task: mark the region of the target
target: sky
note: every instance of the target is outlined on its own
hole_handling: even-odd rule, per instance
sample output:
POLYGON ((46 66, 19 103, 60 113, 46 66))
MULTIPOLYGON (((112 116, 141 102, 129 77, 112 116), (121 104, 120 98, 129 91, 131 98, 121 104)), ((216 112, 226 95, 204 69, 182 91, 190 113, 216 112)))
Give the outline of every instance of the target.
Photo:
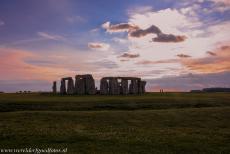
POLYGON ((50 91, 54 80, 59 81, 60 78, 69 76, 73 77, 78 74, 92 74, 98 87, 100 78, 107 76, 129 76, 140 77, 148 82, 146 87, 148 91, 158 91, 163 88, 166 91, 188 91, 192 89, 199 89, 211 87, 230 87, 230 0, 125 0, 97 0, 19 0, 0 0, 0 91, 13 92, 21 90, 40 91, 50 91))

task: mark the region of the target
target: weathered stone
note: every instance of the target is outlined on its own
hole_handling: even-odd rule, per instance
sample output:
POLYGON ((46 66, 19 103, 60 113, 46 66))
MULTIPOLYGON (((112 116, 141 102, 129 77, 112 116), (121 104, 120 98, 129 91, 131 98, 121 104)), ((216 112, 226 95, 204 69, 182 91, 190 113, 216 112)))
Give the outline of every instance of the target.
POLYGON ((109 86, 106 78, 102 78, 100 82, 100 94, 101 94, 105 95, 109 93, 109 89, 108 91, 109 86))
POLYGON ((88 74, 86 75, 84 75, 85 81, 85 94, 90 94, 91 95, 96 93, 95 82, 92 76, 93 75, 88 74))
MULTIPOLYGON (((105 77, 101 79, 100 84, 100 91, 98 91, 98 93, 103 94, 107 94, 116 95, 121 94, 125 95, 130 94, 141 94, 145 92, 145 89, 146 81, 141 81, 141 79, 140 78, 132 77, 105 77), (131 81, 130 85, 129 81, 131 81)), ((75 85, 74 87, 74 82, 72 78, 70 77, 64 78, 63 77, 61 81, 60 92, 62 94, 89 94, 96 94, 97 91, 95 86, 95 82, 91 74, 87 74, 85 75, 76 75, 76 80, 75 85), (67 80, 68 81, 67 86, 68 84, 67 91, 66 90, 66 86, 65 81, 67 80)), ((53 83, 53 93, 55 90, 56 83, 53 83)))
POLYGON ((128 84, 128 80, 126 79, 122 79, 121 82, 121 94, 123 94, 127 95, 129 93, 128 84))
POLYGON ((69 78, 68 81, 67 86, 68 84, 67 90, 67 94, 74 94, 74 83, 72 78, 69 78))
POLYGON ((85 75, 76 75, 75 89, 75 93, 78 94, 94 94, 96 93, 95 82, 92 76, 93 75, 87 74, 85 75))
POLYGON ((146 81, 139 81, 139 86, 138 84, 139 88, 138 86, 139 92, 137 93, 141 94, 145 93, 145 89, 146 81))
POLYGON ((113 95, 117 95, 120 94, 120 88, 118 83, 117 78, 110 78, 109 81, 109 94, 113 95))
POLYGON ((141 81, 142 93, 145 93, 146 92, 145 88, 146 84, 146 81, 141 81))
POLYGON ((60 93, 61 94, 66 94, 66 89, 65 80, 63 79, 61 79, 60 93))
POLYGON ((60 93, 63 94, 73 94, 74 92, 74 85, 72 77, 65 77, 67 78, 62 78, 61 80, 60 93), (66 81, 68 81, 67 84, 67 92, 66 89, 66 81))
POLYGON ((84 78, 80 75, 78 75, 74 78, 76 78, 75 83, 75 93, 78 94, 82 94, 80 95, 85 94, 85 83, 84 78))
POLYGON ((143 90, 145 85, 143 86, 142 86, 140 78, 132 77, 105 77, 101 79, 101 87, 100 85, 101 94, 108 94, 108 93, 113 95, 122 94, 140 94, 144 92, 141 92, 146 90, 143 90), (131 83, 129 86, 128 82, 130 79, 131 83), (108 83, 107 84, 107 79, 110 82, 108 83), (118 80, 121 80, 121 82, 118 82, 118 80))
POLYGON ((57 82, 55 80, 53 83, 52 90, 55 95, 57 92, 57 82))
POLYGON ((133 79, 132 78, 131 83, 129 86, 129 93, 132 94, 138 94, 138 80, 137 79, 133 79))

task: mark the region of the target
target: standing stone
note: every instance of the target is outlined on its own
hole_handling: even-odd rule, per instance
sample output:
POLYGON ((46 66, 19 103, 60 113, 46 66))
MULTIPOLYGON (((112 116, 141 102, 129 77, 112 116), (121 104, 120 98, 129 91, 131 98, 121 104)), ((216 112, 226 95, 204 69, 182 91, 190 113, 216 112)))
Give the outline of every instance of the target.
POLYGON ((110 78, 109 83, 109 94, 116 95, 120 94, 120 88, 118 83, 117 78, 110 78))
POLYGON ((140 83, 141 93, 145 93, 145 91, 146 81, 141 81, 140 83))
MULTIPOLYGON (((106 94, 117 95, 121 94, 126 95, 130 93, 131 94, 140 94, 145 93, 145 91, 146 81, 141 81, 141 79, 140 78, 132 77, 105 77, 101 79, 100 84, 100 94, 106 94), (129 84, 129 79, 131 82, 130 86, 129 84)), ((91 74, 88 74, 84 75, 76 75, 76 79, 75 86, 72 77, 68 77, 64 78, 61 79, 60 93, 63 94, 87 94, 91 95, 92 94, 96 94, 97 90, 95 86, 95 82, 92 75, 91 74), (66 85, 65 81, 67 80, 67 85, 68 87, 66 89, 66 85)), ((53 93, 57 93, 57 87, 56 80, 55 82, 54 80, 52 90, 53 88, 53 93)))
POLYGON ((108 89, 109 87, 108 83, 106 78, 102 78, 100 82, 100 94, 101 94, 105 95, 109 93, 108 89))
POLYGON ((145 89, 146 81, 140 81, 142 80, 138 81, 138 93, 141 94, 145 93, 145 89))
POLYGON ((83 76, 85 80, 84 79, 85 83, 85 94, 90 94, 91 95, 96 93, 95 82, 92 76, 93 75, 88 74, 83 76))
POLYGON ((137 79, 133 79, 132 78, 131 83, 129 87, 129 93, 132 94, 137 94, 138 92, 138 80, 137 79))
POLYGON ((54 94, 58 93, 57 92, 57 82, 55 80, 53 83, 52 89, 54 94))
POLYGON ((122 79, 121 82, 121 94, 127 95, 129 93, 128 84, 128 80, 124 79, 122 79))
POLYGON ((138 80, 138 94, 142 94, 143 93, 142 86, 142 81, 140 80, 138 80))
POLYGON ((80 75, 76 75, 75 79, 76 77, 75 86, 75 93, 78 94, 82 95, 85 94, 85 79, 80 75))
POLYGON ((61 79, 60 93, 61 94, 66 94, 66 89, 65 80, 63 79, 61 79))
POLYGON ((131 83, 129 85, 129 94, 133 94, 133 80, 131 80, 131 83))
POLYGON ((133 81, 135 81, 134 84, 134 94, 138 94, 138 81, 140 80, 137 79, 135 80, 133 81))
POLYGON ((131 94, 140 94, 145 92, 145 86, 146 82, 145 81, 141 81, 141 78, 131 77, 105 77, 101 79, 100 92, 102 94, 109 94, 114 95, 121 94, 126 95, 130 93, 131 94), (130 79, 131 83, 129 84, 128 80, 129 81, 130 79), (117 81, 122 80, 119 82, 117 81), (109 80, 109 82, 106 81, 109 80))
POLYGON ((74 94, 74 83, 72 78, 70 77, 68 80, 67 86, 68 84, 67 90, 67 94, 74 94))

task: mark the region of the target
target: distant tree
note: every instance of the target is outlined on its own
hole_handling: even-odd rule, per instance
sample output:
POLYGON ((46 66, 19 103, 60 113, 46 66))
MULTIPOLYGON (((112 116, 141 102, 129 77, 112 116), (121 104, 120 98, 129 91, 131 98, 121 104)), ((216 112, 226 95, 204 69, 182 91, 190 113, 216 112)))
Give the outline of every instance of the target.
POLYGON ((196 93, 202 92, 202 90, 192 90, 189 92, 196 93))
POLYGON ((215 88, 204 88, 203 91, 206 92, 230 92, 230 88, 226 88, 216 87, 217 88, 213 87, 215 88))

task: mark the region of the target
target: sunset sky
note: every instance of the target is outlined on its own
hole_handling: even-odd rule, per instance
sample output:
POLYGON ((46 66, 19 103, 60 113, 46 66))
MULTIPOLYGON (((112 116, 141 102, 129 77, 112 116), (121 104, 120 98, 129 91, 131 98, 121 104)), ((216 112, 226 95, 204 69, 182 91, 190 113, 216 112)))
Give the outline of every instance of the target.
POLYGON ((44 91, 51 90, 52 81, 58 80, 62 77, 72 76, 73 77, 77 74, 93 74, 97 84, 101 77, 108 76, 135 76, 140 77, 147 81, 147 91, 156 91, 163 89, 170 91, 188 91, 192 89, 201 89, 207 87, 230 87, 230 0, 224 0, 108 0, 0 0, 0 91, 11 92, 21 90, 44 91))

